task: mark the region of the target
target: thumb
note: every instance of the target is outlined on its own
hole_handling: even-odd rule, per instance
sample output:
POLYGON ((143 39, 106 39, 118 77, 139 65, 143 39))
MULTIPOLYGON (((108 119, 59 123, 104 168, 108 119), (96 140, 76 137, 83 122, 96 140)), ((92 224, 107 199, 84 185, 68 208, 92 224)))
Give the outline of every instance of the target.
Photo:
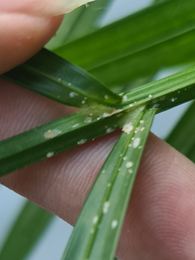
POLYGON ((49 39, 54 33, 58 27, 62 18, 61 16, 56 16, 66 13, 83 4, 90 1, 84 0, 41 0, 43 1, 35 0, 9 0, 5 1, 0 1, 0 70, 0 74, 6 71, 23 62, 37 52, 49 39))

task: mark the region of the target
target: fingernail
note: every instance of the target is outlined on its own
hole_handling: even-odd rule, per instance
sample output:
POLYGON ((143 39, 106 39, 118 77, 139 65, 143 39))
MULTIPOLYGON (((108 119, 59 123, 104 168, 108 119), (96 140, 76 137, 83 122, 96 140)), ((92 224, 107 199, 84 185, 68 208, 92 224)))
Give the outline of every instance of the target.
POLYGON ((70 12, 80 6, 88 3, 93 1, 95 0, 10 0, 2 1, 0 0, 0 12, 21 12, 28 13, 36 15, 49 16, 55 16, 65 14, 70 12))

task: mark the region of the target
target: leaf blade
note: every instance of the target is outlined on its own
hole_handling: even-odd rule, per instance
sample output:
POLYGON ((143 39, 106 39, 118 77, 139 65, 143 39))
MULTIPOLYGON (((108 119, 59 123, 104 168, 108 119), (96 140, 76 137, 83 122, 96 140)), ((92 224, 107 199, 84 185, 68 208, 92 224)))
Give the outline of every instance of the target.
POLYGON ((194 47, 194 31, 195 27, 193 10, 195 6, 194 1, 185 2, 181 0, 175 0, 173 1, 166 1, 162 4, 154 5, 144 10, 110 25, 92 34, 67 45, 56 50, 56 53, 63 57, 65 57, 88 70, 99 79, 109 86, 128 83, 136 79, 150 75, 163 68, 168 66, 172 66, 194 61, 193 57, 194 47))
POLYGON ((0 164, 1 162, 0 175, 1 175, 25 166, 37 161, 50 157, 69 148, 73 147, 84 141, 91 140, 99 136, 105 135, 109 128, 113 130, 119 127, 124 114, 140 106, 148 106, 158 108, 158 112, 160 112, 192 99, 195 98, 195 67, 193 66, 189 69, 168 77, 164 79, 153 82, 132 90, 123 97, 124 103, 117 109, 104 108, 100 111, 100 107, 95 107, 94 111, 83 111, 63 119, 52 122, 44 126, 37 128, 18 136, 0 142, 0 164), (85 118, 89 118, 89 113, 93 113, 88 122, 85 118), (107 129, 104 128, 106 124, 107 129))
POLYGON ((95 110, 92 115, 91 112, 86 112, 82 111, 58 120, 56 120, 47 124, 33 129, 24 133, 8 139, 0 141, 0 175, 2 175, 38 161, 52 157, 58 153, 75 146, 84 144, 86 142, 95 138, 109 133, 119 127, 120 123, 124 116, 123 112, 120 112, 112 114, 107 113, 99 114, 95 110))
POLYGON ((26 88, 37 92, 48 97, 53 99, 61 103, 70 105, 75 106, 82 106, 88 103, 93 102, 97 102, 101 104, 110 105, 114 105, 120 101, 120 97, 108 89, 101 83, 89 74, 83 70, 73 65, 50 52, 44 49, 37 54, 32 58, 24 64, 20 66, 5 74, 5 77, 10 80, 14 81, 26 88))
POLYGON ((31 203, 27 201, 24 205, 16 219, 8 234, 6 239, 0 250, 0 259, 4 260, 13 259, 23 259, 29 255, 29 253, 36 244, 40 238, 40 234, 44 234, 43 233, 51 222, 53 216, 42 209, 31 203))
POLYGON ((129 133, 123 133, 121 137, 113 149, 109 157, 104 165, 96 182, 87 200, 73 233, 64 255, 62 259, 113 259, 116 245, 127 206, 141 156, 145 142, 146 141, 155 112, 154 110, 149 110, 143 112, 143 109, 138 109, 137 111, 132 113, 130 118, 130 122, 128 121, 134 128, 145 128, 140 132, 134 133, 135 129, 129 133), (146 121, 144 126, 142 120, 146 121), (139 139, 139 143, 135 142, 139 139), (130 143, 132 147, 128 147, 130 143), (109 241, 109 243, 105 243, 105 241, 109 241), (133 136, 135 139, 132 140, 133 136), (140 150, 140 145, 142 146, 140 150))
POLYGON ((195 163, 195 134, 194 136, 195 128, 194 120, 195 110, 195 102, 193 102, 185 113, 176 125, 167 138, 167 142, 173 146, 176 149, 185 155, 191 160, 195 163))
MULTIPOLYGON (((193 123, 195 111, 195 103, 193 103, 190 107, 185 113, 167 139, 168 143, 172 145, 178 150, 184 154, 190 159, 195 162, 195 148, 194 150, 195 144, 194 146, 195 140, 193 141, 194 125, 193 123), (191 136, 191 138, 186 138, 186 136, 191 136)), ((14 256, 15 256, 18 251, 18 245, 15 251, 10 244, 9 240, 7 240, 7 245, 5 247, 9 249, 9 253, 12 252, 14 256)), ((26 249, 27 252, 25 256, 29 255, 29 253, 32 249, 33 245, 37 242, 31 242, 30 247, 28 247, 28 250, 26 249)), ((17 218, 21 219, 25 218, 24 214, 23 209, 17 218)), ((11 234, 14 234, 14 243, 15 245, 15 241, 18 241, 17 236, 14 232, 14 230, 12 230, 11 234)), ((37 210, 36 214, 38 215, 42 214, 42 209, 37 208, 37 210)), ((38 238, 44 231, 44 229, 40 230, 39 231, 38 238)), ((46 224, 45 225, 45 229, 46 229, 50 222, 46 224)), ((4 258, 4 259, 8 260, 8 258, 7 254, 4 258)), ((31 229, 31 225, 28 225, 28 228, 31 229)), ((2 253, 0 253, 1 258, 3 259, 2 253)), ((39 226, 40 225, 37 220, 36 222, 39 226)), ((27 229, 27 234, 32 231, 28 231, 27 229)), ((23 233, 25 238, 27 235, 23 233)), ((33 205, 29 207, 34 207, 34 205, 33 205)), ((12 228, 15 229, 14 225, 12 228)), ((36 219, 38 218, 37 216, 36 219)), ((17 222, 16 220, 15 223, 17 222)))
POLYGON ((159 80, 153 81, 136 88, 123 95, 123 104, 133 104, 137 106, 142 105, 147 103, 159 107, 160 111, 166 110, 166 109, 171 107, 172 103, 176 105, 183 103, 187 101, 195 98, 195 66, 191 66, 191 67, 183 71, 159 80))
POLYGON ((56 35, 57 36, 54 36, 46 47, 50 50, 52 50, 58 48, 62 46, 66 43, 82 37, 98 29, 100 26, 99 22, 101 18, 107 11, 108 7, 112 2, 114 0, 100 0, 95 2, 94 2, 86 7, 84 6, 81 7, 75 10, 71 13, 66 14, 64 18, 64 20, 61 26, 56 35))

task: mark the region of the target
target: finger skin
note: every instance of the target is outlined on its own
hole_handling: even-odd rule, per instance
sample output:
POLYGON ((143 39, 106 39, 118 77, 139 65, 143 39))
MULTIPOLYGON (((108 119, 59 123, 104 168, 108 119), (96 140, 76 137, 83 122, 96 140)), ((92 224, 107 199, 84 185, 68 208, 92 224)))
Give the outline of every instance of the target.
POLYGON ((29 58, 35 54, 49 39, 54 34, 58 27, 63 17, 55 17, 51 18, 34 16, 21 13, 0 13, 0 70, 0 74, 9 70, 17 65, 22 63, 29 58))
POLYGON ((181 259, 191 260, 195 259, 195 247, 194 249, 195 238, 195 165, 168 145, 155 137, 151 137, 146 148, 134 190, 132 203, 130 205, 123 230, 123 239, 120 243, 120 253, 121 259, 129 259, 129 253, 133 259, 144 260, 156 259, 161 260, 170 260, 181 259))
POLYGON ((89 2, 94 1, 92 0, 41 0, 43 1, 37 0, 8 0, 4 1, 0 1, 0 9, 2 12, 19 13, 24 13, 39 16, 55 16, 64 14, 69 12, 76 8, 89 2))
POLYGON ((46 44, 51 37, 56 31, 62 20, 62 15, 71 11, 76 8, 93 0, 44 0, 40 1, 36 0, 2 0, 0 4, 0 74, 1 74, 11 69, 17 65, 22 63, 32 56, 45 44, 46 44))
MULTIPOLYGON (((195 259, 195 251, 194 247, 195 239, 195 165, 165 143, 155 137, 151 136, 147 145, 134 190, 132 202, 129 208, 118 252, 120 259, 151 260, 155 259, 170 260, 181 259, 191 260, 195 259)), ((111 136, 64 153, 54 158, 19 171, 7 177, 1 179, 2 183, 7 186, 58 215, 64 219, 71 223, 75 223, 77 217, 89 190, 102 164, 116 140, 116 135, 111 136)), ((1 127, 0 136, 0 140, 13 134, 13 128, 19 132, 61 116, 66 113, 64 107, 37 95, 10 84, 1 83, 3 91, 0 97, 0 111, 3 111, 0 117, 0 123, 1 127)))

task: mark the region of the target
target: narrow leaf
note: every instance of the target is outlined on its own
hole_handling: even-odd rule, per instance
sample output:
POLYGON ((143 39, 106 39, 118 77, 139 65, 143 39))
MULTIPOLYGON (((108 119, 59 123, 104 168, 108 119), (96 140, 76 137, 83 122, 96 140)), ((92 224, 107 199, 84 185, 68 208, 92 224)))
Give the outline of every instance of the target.
POLYGON ((53 217, 52 215, 46 212, 35 205, 29 202, 24 204, 24 206, 10 230, 6 239, 0 251, 0 260, 22 259, 26 259, 29 253, 39 240, 41 238, 40 234, 44 232, 50 223, 53 217))
POLYGON ((95 111, 86 112, 84 111, 74 114, 39 127, 19 135, 0 142, 0 175, 3 175, 9 172, 13 171, 37 161, 52 157, 58 153, 77 145, 81 145, 88 141, 92 140, 95 138, 112 132, 121 125, 121 120, 123 121, 124 113, 119 111, 107 113, 105 109, 100 114, 95 111))
MULTIPOLYGON (((194 122, 195 108, 195 103, 193 103, 178 123, 171 133, 167 139, 168 142, 178 150, 184 154, 190 159, 195 162, 195 137, 194 133, 195 131, 194 126, 195 126, 194 122)), ((26 210, 22 209, 22 210, 17 219, 11 229, 9 236, 6 240, 2 249, 0 252, 0 259, 11 259, 19 253, 18 248, 20 248, 21 240, 21 230, 18 226, 19 221, 26 219, 26 210), (15 229, 17 232, 16 225, 19 232, 15 233, 15 229), (14 248, 11 246, 13 242, 14 248), (11 236, 15 239, 10 239, 11 236)), ((40 227, 42 224, 46 213, 41 209, 37 207, 33 214, 35 221, 30 220, 30 224, 26 226, 22 233, 24 238, 28 237, 32 232, 32 227, 31 223, 35 223, 40 227)), ((23 254, 19 256, 24 256, 24 257, 28 256, 34 246, 37 242, 40 237, 47 228, 51 221, 45 221, 44 219, 44 224, 42 228, 37 231, 37 237, 35 236, 28 245, 21 249, 26 251, 26 253, 21 253, 23 254)), ((24 208, 27 208, 32 213, 35 205, 27 202, 24 208)), ((54 216, 48 215, 52 218, 54 216)), ((34 225, 33 228, 34 231, 34 225)))
POLYGON ((62 23, 60 27, 56 33, 45 47, 51 50, 58 48, 62 46, 67 42, 69 38, 69 33, 70 35, 71 31, 77 23, 77 20, 79 20, 82 14, 85 10, 86 9, 85 6, 81 6, 83 7, 78 8, 72 12, 65 15, 62 23))
POLYGON ((127 83, 136 79, 148 76, 165 67, 172 66, 194 61, 193 55, 195 48, 194 42, 195 38, 194 29, 195 31, 195 14, 193 11, 195 7, 195 2, 192 0, 187 1, 176 0, 166 1, 160 4, 151 6, 142 11, 116 22, 78 40, 70 43, 56 50, 56 53, 89 71, 108 86, 110 86, 127 83))
POLYGON ((170 134, 167 139, 167 142, 177 149, 179 151, 185 155, 194 162, 195 162, 195 125, 194 121, 195 117, 195 101, 189 108, 182 118, 179 121, 176 126, 170 134))
POLYGON ((149 104, 159 108, 160 112, 161 111, 172 107, 174 102, 176 106, 177 105, 183 103, 187 101, 195 98, 195 66, 191 66, 190 68, 160 80, 153 81, 140 87, 134 89, 123 96, 123 104, 131 104, 131 106, 137 106, 149 103, 149 104))
POLYGON ((123 128, 124 132, 114 148, 99 174, 99 176, 86 202, 72 235, 64 255, 63 259, 72 259, 76 260, 83 259, 113 259, 123 221, 128 204, 130 195, 132 192, 137 170, 154 115, 155 115, 155 110, 144 110, 141 108, 132 113, 123 128))
POLYGON ((103 59, 107 61, 123 57, 124 53, 129 54, 137 53, 146 48, 169 39, 171 37, 177 36, 185 32, 190 29, 195 29, 195 23, 194 21, 195 15, 193 11, 195 5, 194 1, 185 2, 181 0, 173 0, 171 1, 166 1, 161 4, 151 6, 137 13, 125 18, 105 27, 90 35, 77 40, 73 43, 68 44, 64 47, 58 49, 57 52, 64 57, 72 58, 75 62, 75 59, 79 59, 85 67, 90 68, 101 65, 103 59), (178 22, 173 23, 174 19, 178 22), (164 18, 163 22, 162 24, 162 18, 164 18), (175 8, 176 4, 178 8, 175 8), (93 55, 89 54, 93 53, 93 55))
POLYGON ((100 20, 103 15, 108 11, 108 6, 114 1, 112 0, 98 0, 92 4, 87 8, 83 9, 83 11, 81 15, 74 25, 71 29, 68 36, 67 42, 69 42, 82 37, 97 30, 100 25, 100 20))
POLYGON ((86 72, 79 68, 60 58, 48 51, 44 49, 24 64, 14 69, 6 74, 5 77, 11 80, 16 82, 24 87, 37 92, 64 104, 75 106, 82 106, 88 103, 93 102, 97 102, 101 104, 113 105, 120 101, 120 97, 109 90, 102 84, 95 79, 86 72))
POLYGON ((195 98, 195 67, 192 67, 187 70, 161 80, 150 83, 134 89, 125 95, 123 97, 123 104, 117 109, 102 108, 101 112, 100 107, 96 107, 91 111, 84 111, 65 118, 34 129, 18 136, 0 142, 0 175, 8 173, 37 161, 51 157, 56 154, 72 147, 108 133, 112 130, 113 131, 121 125, 121 120, 128 111, 142 105, 148 105, 152 107, 158 108, 158 112, 168 109, 189 100, 195 98))
POLYGON ((100 23, 99 22, 102 16, 108 11, 108 7, 113 0, 98 0, 89 5, 80 7, 72 12, 65 15, 63 22, 55 36, 52 39, 47 46, 48 49, 52 50, 58 48, 62 46, 66 43, 74 40, 90 33, 96 30, 100 27, 100 23))

